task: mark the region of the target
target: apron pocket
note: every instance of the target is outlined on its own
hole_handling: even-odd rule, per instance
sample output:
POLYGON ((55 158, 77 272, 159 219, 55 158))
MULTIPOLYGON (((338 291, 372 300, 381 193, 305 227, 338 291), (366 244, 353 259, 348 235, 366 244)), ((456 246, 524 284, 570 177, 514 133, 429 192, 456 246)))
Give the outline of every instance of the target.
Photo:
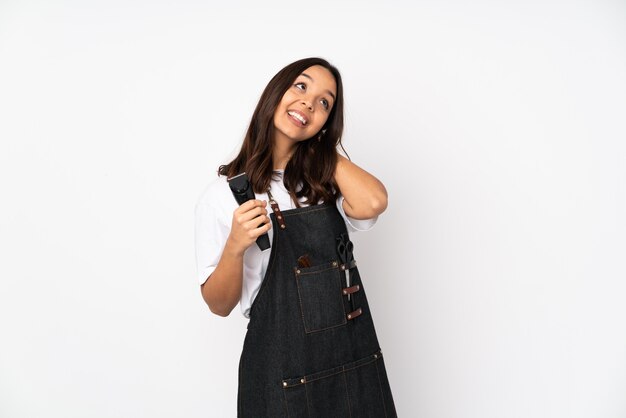
POLYGON ((304 327, 306 333, 316 332, 343 325, 347 323, 342 294, 342 272, 337 261, 333 261, 324 264, 310 267, 295 267, 295 273, 304 327))
POLYGON ((287 416, 291 418, 318 417, 365 417, 380 418, 386 416, 385 404, 382 392, 378 364, 382 357, 381 352, 377 353, 332 369, 325 370, 297 378, 284 379, 282 383, 287 411, 287 416))

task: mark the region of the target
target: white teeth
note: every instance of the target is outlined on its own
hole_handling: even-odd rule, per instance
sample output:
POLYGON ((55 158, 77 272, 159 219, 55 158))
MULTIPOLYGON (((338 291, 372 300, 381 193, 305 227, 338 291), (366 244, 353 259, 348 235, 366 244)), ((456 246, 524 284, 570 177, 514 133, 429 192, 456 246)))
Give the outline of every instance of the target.
POLYGON ((288 112, 288 114, 296 118, 304 124, 306 124, 307 123, 305 119, 300 115, 298 113, 292 112, 288 112))

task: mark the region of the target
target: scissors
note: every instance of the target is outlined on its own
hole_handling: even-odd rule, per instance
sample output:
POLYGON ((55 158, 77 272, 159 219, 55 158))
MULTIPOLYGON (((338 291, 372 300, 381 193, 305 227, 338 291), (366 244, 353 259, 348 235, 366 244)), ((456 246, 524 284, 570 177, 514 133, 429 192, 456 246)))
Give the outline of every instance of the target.
MULTIPOLYGON (((343 232, 339 237, 336 238, 337 242, 337 252, 342 264, 345 266, 346 280, 346 287, 350 287, 350 266, 353 260, 353 243, 349 240, 349 236, 343 232)), ((350 301, 351 296, 352 295, 348 294, 348 300, 350 301)))

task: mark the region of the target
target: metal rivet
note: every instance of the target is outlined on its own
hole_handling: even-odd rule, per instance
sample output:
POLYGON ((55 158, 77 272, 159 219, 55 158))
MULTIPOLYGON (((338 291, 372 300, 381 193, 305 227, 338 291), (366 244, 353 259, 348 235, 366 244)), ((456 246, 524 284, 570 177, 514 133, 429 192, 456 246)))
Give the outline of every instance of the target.
POLYGON ((283 386, 286 387, 287 386, 287 382, 283 381, 283 386))
POLYGON ((337 266, 338 263, 335 261, 333 261, 332 264, 333 266, 337 266))
POLYGON ((350 314, 347 316, 349 320, 350 318, 351 320, 352 316, 350 314))
POLYGON ((361 288, 360 287, 359 285, 356 285, 356 289, 357 291, 361 288))
POLYGON ((280 225, 281 229, 285 229, 287 227, 284 225, 280 225))
POLYGON ((303 377, 300 381, 302 382, 300 383, 304 383, 305 381, 305 380, 303 377))
POLYGON ((273 208, 274 211, 277 212, 280 210, 277 208, 273 208))
POLYGON ((278 220, 279 219, 282 219, 282 216, 281 215, 277 215, 278 220))
POLYGON ((345 268, 345 265, 341 265, 341 270, 345 270, 346 266, 345 268))
POLYGON ((374 358, 377 358, 378 357, 377 354, 374 354, 374 358))
POLYGON ((295 271, 297 272, 295 273, 300 274, 301 271, 299 269, 295 271))
POLYGON ((347 291, 345 290, 343 290, 343 294, 346 295, 347 293, 347 291))

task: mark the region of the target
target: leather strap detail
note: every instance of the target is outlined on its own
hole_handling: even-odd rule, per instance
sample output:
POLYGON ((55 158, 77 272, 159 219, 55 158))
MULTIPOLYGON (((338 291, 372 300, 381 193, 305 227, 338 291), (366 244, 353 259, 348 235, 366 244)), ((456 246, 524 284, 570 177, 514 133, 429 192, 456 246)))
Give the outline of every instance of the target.
POLYGON ((276 217, 278 222, 281 229, 285 229, 286 227, 284 220, 284 218, 276 201, 274 200, 270 190, 269 187, 267 191, 270 205, 276 217))
POLYGON ((362 308, 359 308, 354 311, 347 314, 347 319, 350 320, 355 318, 361 315, 362 313, 362 308))
POLYGON ((281 229, 285 229, 286 227, 283 216, 278 205, 275 201, 271 201, 270 203, 272 210, 273 210, 278 222, 281 229))
POLYGON ((356 292, 360 290, 360 285, 355 285, 347 288, 343 288, 342 292, 344 296, 345 295, 348 295, 356 292))

